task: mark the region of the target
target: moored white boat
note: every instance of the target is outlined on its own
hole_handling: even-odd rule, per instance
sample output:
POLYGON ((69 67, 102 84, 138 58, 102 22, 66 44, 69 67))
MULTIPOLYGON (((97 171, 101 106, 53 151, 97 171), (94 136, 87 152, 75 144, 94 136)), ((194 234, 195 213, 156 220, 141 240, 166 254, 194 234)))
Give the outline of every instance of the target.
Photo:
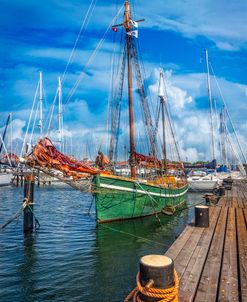
POLYGON ((193 190, 202 191, 213 191, 213 190, 218 188, 222 183, 222 179, 212 174, 208 174, 208 175, 204 172, 203 172, 200 174, 198 173, 194 175, 193 174, 187 178, 188 183, 189 185, 189 189, 193 190))

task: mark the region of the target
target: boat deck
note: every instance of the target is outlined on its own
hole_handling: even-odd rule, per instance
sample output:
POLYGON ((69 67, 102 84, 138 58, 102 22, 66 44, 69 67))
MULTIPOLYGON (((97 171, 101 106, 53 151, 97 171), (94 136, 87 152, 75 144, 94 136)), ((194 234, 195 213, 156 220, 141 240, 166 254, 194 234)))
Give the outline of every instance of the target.
POLYGON ((247 223, 247 183, 243 181, 237 181, 233 183, 232 190, 226 190, 225 196, 221 198, 216 206, 210 207, 210 224, 209 228, 200 228, 192 226, 187 226, 179 237, 165 254, 174 260, 176 271, 178 272, 180 280, 179 295, 179 301, 206 301, 210 302, 215 301, 247 301, 247 231, 246 227, 247 223))

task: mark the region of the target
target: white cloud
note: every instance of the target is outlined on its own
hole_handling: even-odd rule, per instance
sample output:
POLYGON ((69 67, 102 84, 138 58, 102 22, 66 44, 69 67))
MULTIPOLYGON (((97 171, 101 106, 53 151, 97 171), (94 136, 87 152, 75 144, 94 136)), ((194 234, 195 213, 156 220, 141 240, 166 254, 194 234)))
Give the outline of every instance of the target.
POLYGON ((185 1, 181 0, 175 1, 169 0, 165 1, 159 0, 145 5, 141 10, 142 15, 145 16, 148 21, 143 26, 153 27, 162 30, 170 30, 181 33, 183 36, 191 38, 199 36, 203 36, 214 41, 217 47, 224 50, 233 51, 240 49, 242 47, 246 47, 247 33, 245 29, 247 6, 246 1, 238 1, 238 2, 231 0, 226 3, 224 0, 219 0, 216 2, 212 0, 208 0, 200 1, 200 3, 196 0, 185 1))

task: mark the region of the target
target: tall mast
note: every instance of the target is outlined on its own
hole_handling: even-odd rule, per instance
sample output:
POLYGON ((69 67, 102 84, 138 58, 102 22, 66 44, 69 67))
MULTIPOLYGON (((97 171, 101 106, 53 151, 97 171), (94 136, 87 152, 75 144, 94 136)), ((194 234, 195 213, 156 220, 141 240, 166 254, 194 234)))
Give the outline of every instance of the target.
POLYGON ((59 137, 60 149, 62 153, 64 150, 64 146, 63 129, 63 116, 62 99, 62 88, 61 79, 59 76, 58 81, 58 115, 59 137))
POLYGON ((42 72, 40 72, 39 89, 39 120, 40 134, 42 137, 43 133, 43 87, 42 72))
POLYGON ((160 99, 161 104, 162 120, 162 127, 163 145, 163 154, 164 162, 163 166, 165 172, 166 171, 167 165, 167 160, 166 143, 166 137, 165 120, 165 97, 164 84, 163 75, 163 71, 161 70, 160 72, 159 87, 158 95, 160 99))
POLYGON ((10 116, 10 151, 11 156, 10 158, 12 163, 13 146, 13 115, 11 111, 10 116))
POLYGON ((124 24, 125 30, 126 28, 127 49, 128 74, 128 89, 129 111, 129 124, 130 146, 130 159, 131 173, 131 177, 134 178, 136 177, 136 171, 135 152, 134 131, 134 122, 133 105, 132 84, 132 57, 131 53, 132 41, 132 36, 127 33, 130 32, 132 28, 131 20, 130 9, 129 1, 127 0, 125 2, 124 24))
POLYGON ((208 52, 207 48, 205 51, 206 61, 207 78, 208 88, 208 95, 210 106, 210 116, 211 132, 212 138, 211 136, 212 142, 212 153, 213 159, 216 159, 215 154, 215 145, 214 136, 213 119, 213 115, 212 102, 211 87, 209 71, 208 53, 208 52))
POLYGON ((221 142, 222 159, 223 166, 227 164, 227 160, 226 145, 226 130, 225 121, 225 117, 224 106, 222 110, 220 113, 220 126, 221 142))

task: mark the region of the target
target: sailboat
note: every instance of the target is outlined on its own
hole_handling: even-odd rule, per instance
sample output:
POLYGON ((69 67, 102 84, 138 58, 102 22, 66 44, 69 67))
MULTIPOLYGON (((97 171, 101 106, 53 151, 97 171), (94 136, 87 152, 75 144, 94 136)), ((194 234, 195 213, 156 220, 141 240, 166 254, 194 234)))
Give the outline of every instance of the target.
POLYGON ((116 170, 117 164, 113 164, 113 154, 116 154, 112 147, 117 145, 118 139, 115 134, 120 132, 116 128, 119 124, 119 116, 120 104, 116 102, 112 118, 112 129, 110 141, 109 156, 109 160, 100 150, 97 159, 98 168, 75 160, 59 152, 48 138, 42 138, 35 147, 32 153, 27 159, 27 164, 49 174, 55 169, 63 172, 63 181, 80 190, 83 191, 85 187, 85 180, 90 183, 86 191, 92 193, 95 199, 96 217, 98 223, 138 218, 156 214, 161 212, 166 213, 174 213, 177 207, 181 206, 185 202, 188 185, 186 179, 169 174, 169 165, 166 157, 164 120, 165 116, 165 96, 163 86, 159 85, 159 96, 162 113, 163 137, 162 147, 163 151, 163 160, 159 160, 157 154, 157 149, 156 128, 153 127, 152 120, 143 84, 139 63, 137 58, 136 39, 138 35, 137 26, 142 20, 133 21, 131 17, 130 2, 126 0, 124 4, 125 11, 123 23, 113 26, 113 28, 120 26, 124 27, 125 35, 125 40, 122 55, 122 63, 121 68, 120 81, 117 100, 121 102, 125 71, 127 66, 128 115, 129 153, 130 153, 128 163, 130 167, 130 177, 125 177, 117 175, 116 170), (136 150, 134 108, 134 98, 132 93, 133 87, 133 65, 137 80, 138 93, 141 98, 141 103, 142 113, 144 117, 144 128, 148 134, 150 150, 149 155, 140 154, 136 150), (143 162, 147 164, 145 170, 148 173, 143 176, 140 167, 143 162), (108 167, 104 166, 103 162, 109 164, 108 167))
POLYGON ((4 128, 3 137, 0 133, 0 186, 6 186, 11 184, 12 176, 13 178, 12 167, 12 162, 13 158, 12 149, 12 114, 11 112, 8 116, 7 121, 5 125, 5 130, 4 128), (7 131, 7 129, 10 122, 11 130, 11 151, 9 154, 8 152, 5 145, 5 142, 4 142, 7 131), (2 153, 2 149, 4 149, 5 153, 5 155, 1 155, 2 153))
MULTIPOLYGON (((135 140, 135 135, 133 105, 133 97, 132 93, 133 87, 133 73, 132 71, 133 63, 137 71, 136 74, 139 76, 138 81, 138 89, 141 96, 144 94, 144 89, 139 71, 138 61, 136 57, 136 45, 135 41, 138 33, 136 29, 137 23, 143 20, 136 21, 132 20, 131 16, 130 3, 126 0, 124 5, 125 9, 123 23, 115 26, 123 26, 125 31, 125 43, 124 48, 126 51, 123 60, 123 66, 127 65, 128 102, 129 124, 129 140, 130 154, 129 158, 130 170, 130 178, 118 176, 112 174, 98 173, 94 176, 92 181, 96 207, 96 216, 99 223, 136 218, 156 214, 161 212, 168 207, 176 208, 185 202, 188 186, 186 181, 181 179, 177 179, 173 176, 169 176, 164 173, 166 170, 163 163, 163 169, 161 168, 161 173, 151 179, 144 179, 137 176, 137 162, 140 157, 145 161, 153 162, 154 166, 157 165, 156 155, 154 151, 151 157, 136 153, 135 140)), ((150 144, 155 145, 154 138, 150 144)), ((163 98, 163 94, 160 94, 161 98, 163 98)), ((164 162, 166 156, 164 152, 164 162)), ((149 111, 146 105, 146 111, 149 111)))
POLYGON ((209 102, 210 108, 210 119, 211 135, 212 151, 213 161, 211 162, 215 162, 214 173, 210 174, 211 175, 206 175, 202 172, 201 174, 192 172, 187 179, 189 184, 190 189, 194 190, 203 191, 212 191, 216 189, 221 185, 222 181, 216 174, 216 162, 215 157, 216 159, 215 148, 215 139, 213 123, 213 110, 212 101, 211 86, 209 70, 208 50, 206 48, 205 52, 206 64, 207 75, 208 95, 209 102))

